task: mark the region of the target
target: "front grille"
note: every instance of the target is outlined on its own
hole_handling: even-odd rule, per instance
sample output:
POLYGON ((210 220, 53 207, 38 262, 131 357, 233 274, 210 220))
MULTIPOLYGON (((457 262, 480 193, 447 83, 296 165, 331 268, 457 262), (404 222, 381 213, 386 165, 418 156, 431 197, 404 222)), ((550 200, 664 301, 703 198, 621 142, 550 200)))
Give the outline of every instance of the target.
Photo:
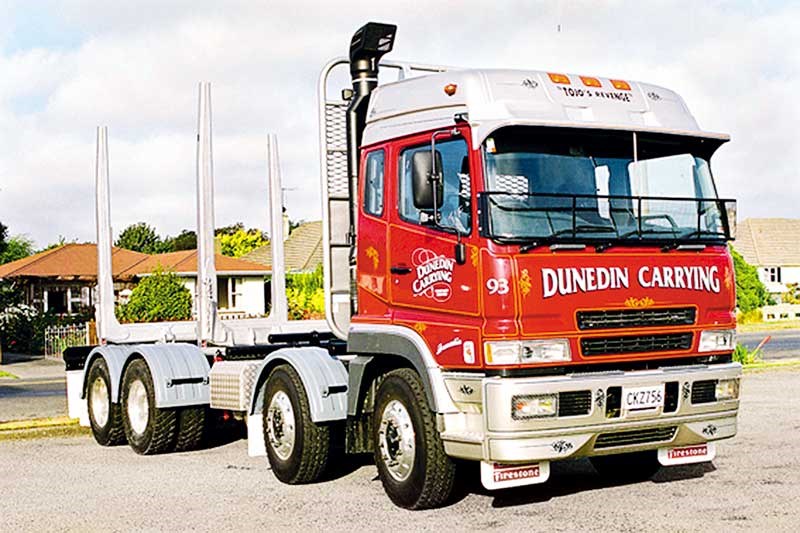
POLYGON ((607 329, 665 326, 693 325, 697 314, 695 308, 670 308, 668 309, 638 309, 581 311, 577 312, 577 325, 580 330, 607 329))
POLYGON ((607 448, 655 442, 670 441, 674 437, 677 427, 675 426, 666 427, 652 428, 611 433, 601 434, 597 439, 595 443, 595 449, 607 448))
POLYGON ((692 384, 691 399, 691 404, 698 404, 716 402, 716 396, 715 392, 716 390, 717 380, 704 380, 702 381, 697 381, 692 384))
POLYGON ((674 351, 688 350, 692 346, 693 333, 679 333, 674 334, 629 336, 607 337, 594 337, 581 339, 581 348, 584 356, 591 356, 615 354, 674 351))
POLYGON ((558 402, 558 417, 588 415, 591 409, 591 391, 586 390, 576 391, 560 392, 558 402))

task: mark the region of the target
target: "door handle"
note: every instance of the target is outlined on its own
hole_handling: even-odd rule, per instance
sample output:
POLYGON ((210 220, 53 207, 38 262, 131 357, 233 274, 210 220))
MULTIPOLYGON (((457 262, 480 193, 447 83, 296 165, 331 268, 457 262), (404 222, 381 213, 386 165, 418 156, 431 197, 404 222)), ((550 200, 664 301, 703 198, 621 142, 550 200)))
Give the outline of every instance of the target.
POLYGON ((412 272, 412 268, 405 265, 395 265, 390 267, 390 272, 393 274, 399 275, 403 275, 408 274, 412 272))

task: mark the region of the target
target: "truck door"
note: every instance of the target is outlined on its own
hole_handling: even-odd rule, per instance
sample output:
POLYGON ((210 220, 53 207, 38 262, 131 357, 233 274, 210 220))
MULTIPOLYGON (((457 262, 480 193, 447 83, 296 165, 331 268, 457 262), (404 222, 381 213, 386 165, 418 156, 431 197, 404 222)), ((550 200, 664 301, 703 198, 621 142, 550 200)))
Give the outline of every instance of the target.
POLYGON ((440 222, 438 226, 427 222, 433 215, 415 207, 412 186, 412 158, 417 151, 431 151, 431 137, 428 133, 399 146, 396 152, 397 170, 395 176, 395 199, 389 233, 390 281, 390 295, 397 319, 406 319, 413 315, 406 311, 478 315, 478 289, 477 260, 477 248, 468 246, 466 264, 458 265, 455 260, 455 246, 458 240, 456 230, 458 226, 466 236, 461 237, 465 243, 471 242, 474 224, 471 197, 472 186, 467 142, 463 136, 437 135, 435 146, 441 157, 443 188, 443 199, 440 211, 440 222))

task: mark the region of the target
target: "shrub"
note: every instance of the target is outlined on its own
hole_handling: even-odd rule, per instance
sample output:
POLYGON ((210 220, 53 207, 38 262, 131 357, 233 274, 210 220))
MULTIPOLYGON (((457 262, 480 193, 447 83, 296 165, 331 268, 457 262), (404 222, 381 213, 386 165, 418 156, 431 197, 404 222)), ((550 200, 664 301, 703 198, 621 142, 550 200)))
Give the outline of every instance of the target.
POLYGON ((769 301, 769 296, 765 287, 758 277, 757 269, 753 266, 747 263, 743 257, 734 249, 730 248, 731 254, 733 259, 736 282, 736 296, 737 306, 740 311, 744 313, 765 306, 769 301))
POLYGON ((314 272, 287 274, 287 289, 288 311, 289 318, 293 320, 310 319, 319 319, 324 318, 324 298, 322 268, 320 264, 314 272))
POLYGON ((760 308, 756 308, 745 312, 738 313, 737 318, 737 322, 740 324, 751 324, 758 323, 762 322, 763 318, 762 312, 760 308))
POLYGON ((742 364, 743 365, 749 365, 761 361, 761 358, 758 350, 749 351, 743 344, 738 344, 734 350, 733 355, 733 360, 742 364))
POLYGON ((121 322, 146 322, 186 320, 191 318, 192 310, 192 295, 175 273, 165 271, 159 267, 141 281, 133 290, 129 302, 117 307, 116 314, 121 322))

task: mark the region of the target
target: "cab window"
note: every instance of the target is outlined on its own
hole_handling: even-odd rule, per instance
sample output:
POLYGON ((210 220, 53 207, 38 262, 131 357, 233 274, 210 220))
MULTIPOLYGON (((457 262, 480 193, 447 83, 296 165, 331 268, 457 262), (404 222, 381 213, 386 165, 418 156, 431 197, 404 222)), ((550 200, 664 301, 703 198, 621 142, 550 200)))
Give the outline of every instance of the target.
MULTIPOLYGON (((440 213, 440 226, 449 229, 458 229, 465 233, 469 233, 471 229, 471 217, 470 198, 471 198, 468 151, 466 143, 462 138, 436 143, 436 149, 441 155, 444 197, 440 213)), ((430 144, 405 149, 401 152, 399 162, 399 204, 398 208, 401 218, 411 223, 420 224, 420 216, 421 210, 414 207, 412 184, 412 159, 415 153, 422 151, 430 151, 430 144)))
POLYGON ((363 209, 365 213, 376 216, 382 216, 384 207, 384 154, 383 150, 378 150, 367 154, 366 162, 364 201, 363 209))

